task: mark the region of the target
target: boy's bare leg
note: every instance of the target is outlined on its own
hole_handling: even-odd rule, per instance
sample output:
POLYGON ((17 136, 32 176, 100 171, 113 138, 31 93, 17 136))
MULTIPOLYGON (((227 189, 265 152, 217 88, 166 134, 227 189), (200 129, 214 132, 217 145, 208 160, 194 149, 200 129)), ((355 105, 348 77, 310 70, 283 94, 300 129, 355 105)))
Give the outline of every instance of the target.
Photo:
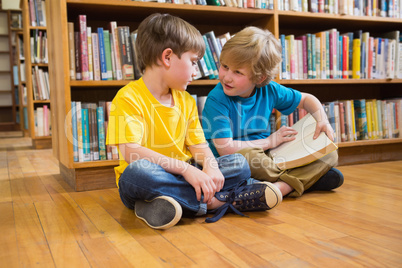
POLYGON ((273 184, 278 187, 281 192, 283 196, 285 196, 291 192, 293 191, 293 187, 292 187, 288 184, 286 182, 280 181, 278 181, 274 183, 273 184))

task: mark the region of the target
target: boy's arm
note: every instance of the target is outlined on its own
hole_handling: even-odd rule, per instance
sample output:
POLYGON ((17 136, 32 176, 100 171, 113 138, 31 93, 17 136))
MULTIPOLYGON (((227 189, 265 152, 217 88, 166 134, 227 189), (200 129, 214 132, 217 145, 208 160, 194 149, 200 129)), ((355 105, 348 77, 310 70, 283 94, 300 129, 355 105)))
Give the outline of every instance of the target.
POLYGON ((294 140, 297 133, 293 128, 283 126, 278 130, 266 138, 264 139, 253 140, 243 141, 237 140, 233 140, 233 138, 221 138, 212 140, 219 155, 223 155, 232 154, 242 149, 249 148, 262 148, 264 151, 276 147, 282 143, 294 140))
POLYGON ((313 138, 315 139, 318 137, 321 132, 325 132, 329 139, 334 140, 334 131, 331 126, 329 122, 326 114, 324 110, 320 101, 314 96, 310 94, 306 93, 302 93, 301 92, 302 96, 300 103, 299 102, 298 108, 302 108, 304 109, 309 113, 316 119, 317 123, 316 129, 313 138))
POLYGON ((208 175, 197 168, 183 161, 163 155, 141 145, 132 143, 133 144, 119 144, 119 149, 125 160, 128 164, 140 159, 145 159, 153 163, 160 165, 165 171, 173 174, 182 175, 188 183, 189 183, 194 187, 198 201, 201 201, 201 194, 204 194, 203 202, 208 203, 210 202, 216 191, 216 186, 213 180, 208 175))

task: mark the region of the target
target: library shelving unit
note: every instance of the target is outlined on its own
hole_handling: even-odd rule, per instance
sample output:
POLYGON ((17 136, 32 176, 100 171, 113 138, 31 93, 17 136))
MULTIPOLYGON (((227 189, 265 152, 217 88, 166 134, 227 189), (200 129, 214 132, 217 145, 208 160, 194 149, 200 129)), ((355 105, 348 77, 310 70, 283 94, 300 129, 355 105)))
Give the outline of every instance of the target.
POLYGON ((26 79, 25 72, 26 74, 25 65, 24 47, 23 36, 23 31, 21 27, 21 30, 16 32, 16 54, 15 56, 17 60, 16 62, 18 74, 18 82, 19 106, 20 128, 23 133, 23 136, 29 136, 28 116, 27 99, 26 79))
POLYGON ((16 29, 11 27, 11 13, 17 12, 19 11, 0 10, 0 82, 0 131, 15 131, 21 129, 17 119, 19 107, 16 94, 15 92, 13 68, 14 62, 14 54, 15 48, 12 40, 16 29))
MULTIPOLYGON (((233 34, 247 26, 251 25, 269 29, 278 39, 280 34, 303 34, 336 28, 341 32, 352 31, 360 29, 372 32, 375 37, 377 33, 400 29, 402 25, 402 19, 294 12, 277 10, 255 9, 147 2, 102 0, 62 0, 50 2, 50 23, 48 28, 52 61, 49 70, 51 78, 51 87, 59 89, 52 93, 51 102, 54 108, 53 129, 53 152, 59 161, 61 173, 67 182, 78 191, 111 187, 115 187, 114 166, 119 165, 117 160, 73 162, 73 145, 71 140, 72 130, 70 107, 72 101, 88 101, 111 100, 119 89, 129 81, 80 81, 70 80, 69 71, 68 22, 75 22, 78 15, 86 14, 88 26, 107 28, 109 21, 117 21, 117 25, 128 25, 132 32, 144 18, 153 13, 168 13, 181 17, 198 28, 202 34, 212 30, 218 35, 228 32, 233 34)), ((342 99, 402 97, 402 79, 352 80, 310 80, 279 80, 283 85, 314 94, 323 102, 342 99)), ((402 159, 402 139, 390 139, 339 143, 340 164, 351 164, 398 159, 402 159)), ((188 88, 189 92, 206 95, 218 81, 201 79, 193 82, 188 88)))
MULTIPOLYGON (((23 17, 23 40, 25 61, 24 59, 25 67, 25 84, 27 96, 27 101, 26 105, 27 113, 28 133, 32 140, 33 148, 40 149, 51 148, 52 144, 52 138, 50 134, 43 133, 38 130, 39 124, 36 111, 45 106, 50 109, 50 98, 42 98, 38 99, 34 93, 34 85, 35 81, 33 77, 33 69, 38 68, 48 73, 48 63, 38 62, 34 60, 34 56, 35 52, 33 51, 36 47, 36 38, 32 46, 31 38, 38 32, 47 33, 47 27, 38 24, 34 25, 31 21, 30 10, 30 2, 34 2, 31 0, 22 0, 21 5, 23 17), (33 45, 34 49, 31 49, 33 45)), ((46 18, 46 10, 42 9, 43 14, 46 18)), ((39 13, 37 10, 33 12, 39 13)), ((40 3, 42 1, 35 1, 40 3)), ((35 8, 32 5, 31 8, 35 8)), ((46 119, 40 119, 44 121, 46 119)))
POLYGON ((23 83, 21 79, 20 68, 21 63, 20 50, 20 43, 19 39, 23 38, 22 12, 19 10, 9 10, 9 17, 10 25, 9 29, 11 33, 11 45, 13 50, 12 55, 12 63, 13 69, 12 69, 14 92, 14 99, 13 101, 15 105, 16 115, 15 121, 18 125, 18 129, 22 131, 25 137, 27 133, 27 129, 24 126, 24 108, 23 97, 21 89, 23 83))

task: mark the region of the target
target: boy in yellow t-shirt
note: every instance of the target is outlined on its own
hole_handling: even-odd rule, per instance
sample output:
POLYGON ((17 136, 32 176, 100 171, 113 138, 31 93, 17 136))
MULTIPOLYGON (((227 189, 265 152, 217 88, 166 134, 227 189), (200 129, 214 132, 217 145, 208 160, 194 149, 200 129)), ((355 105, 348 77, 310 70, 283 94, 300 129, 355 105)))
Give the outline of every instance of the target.
POLYGON ((282 196, 279 190, 270 183, 262 183, 250 178, 250 169, 244 157, 238 154, 215 158, 206 142, 199 120, 195 101, 186 91, 187 86, 195 75, 197 62, 205 51, 205 45, 199 32, 184 20, 167 14, 152 14, 139 25, 136 43, 138 65, 143 74, 139 80, 131 82, 119 90, 112 102, 107 135, 107 144, 118 145, 120 165, 115 168, 116 180, 122 202, 130 209, 134 209, 137 216, 153 228, 164 229, 175 225, 180 219, 183 213, 190 216, 202 215, 208 212, 215 212, 216 216, 207 219, 207 223, 217 221, 230 207, 234 212, 272 209, 282 201, 282 196))

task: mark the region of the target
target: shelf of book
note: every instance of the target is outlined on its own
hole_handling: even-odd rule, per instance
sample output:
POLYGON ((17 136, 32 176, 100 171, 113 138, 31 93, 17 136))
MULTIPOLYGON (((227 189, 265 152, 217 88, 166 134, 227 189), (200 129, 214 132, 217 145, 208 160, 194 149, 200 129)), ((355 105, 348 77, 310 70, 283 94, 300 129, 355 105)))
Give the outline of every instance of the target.
POLYGON ((31 138, 33 147, 37 149, 51 148, 52 143, 50 113, 50 90, 47 75, 48 71, 47 32, 46 22, 47 8, 47 2, 43 0, 36 1, 32 0, 23 0, 21 3, 23 18, 23 32, 25 75, 25 83, 23 84, 26 88, 26 117, 28 130, 27 132, 31 138))
MULTIPOLYGON (((92 27, 92 33, 99 27, 108 28, 111 21, 117 21, 117 26, 128 25, 132 32, 146 16, 156 12, 167 13, 181 17, 196 26, 203 34, 212 30, 219 36, 229 32, 233 34, 247 25, 252 25, 269 29, 277 38, 282 34, 305 34, 309 32, 315 33, 336 27, 340 31, 344 32, 362 29, 370 31, 374 35, 381 32, 400 29, 402 25, 402 19, 300 12, 278 10, 277 5, 273 10, 195 5, 132 1, 90 0, 63 0, 50 2, 50 19, 52 23, 48 25, 47 30, 52 37, 50 46, 54 60, 49 66, 49 73, 52 78, 51 87, 58 88, 58 92, 52 92, 51 104, 55 109, 53 135, 53 151, 60 163, 61 172, 66 179, 77 191, 102 188, 106 186, 114 186, 114 174, 113 167, 118 165, 118 160, 106 160, 75 162, 73 142, 65 137, 72 134, 72 121, 71 112, 72 102, 97 102, 103 100, 110 101, 117 90, 128 83, 128 80, 116 80, 82 81, 70 79, 70 60, 68 23, 77 23, 78 15, 87 15, 87 27, 92 27)), ((402 79, 302 79, 298 80, 278 79, 279 83, 314 94, 318 93, 320 99, 327 102, 342 99, 376 98, 383 99, 402 96, 400 87, 402 79)), ((362 159, 366 162, 379 161, 386 159, 402 159, 402 155, 393 153, 395 147, 401 149, 402 139, 369 140, 344 142, 339 143, 340 164, 359 163, 362 159)), ((219 81, 215 79, 197 79, 189 85, 189 92, 201 90, 205 96, 219 81)))
POLYGON ((400 84, 402 83, 402 79, 307 79, 295 80, 287 79, 283 79, 278 81, 280 84, 287 85, 311 84, 323 85, 328 84, 400 84))

